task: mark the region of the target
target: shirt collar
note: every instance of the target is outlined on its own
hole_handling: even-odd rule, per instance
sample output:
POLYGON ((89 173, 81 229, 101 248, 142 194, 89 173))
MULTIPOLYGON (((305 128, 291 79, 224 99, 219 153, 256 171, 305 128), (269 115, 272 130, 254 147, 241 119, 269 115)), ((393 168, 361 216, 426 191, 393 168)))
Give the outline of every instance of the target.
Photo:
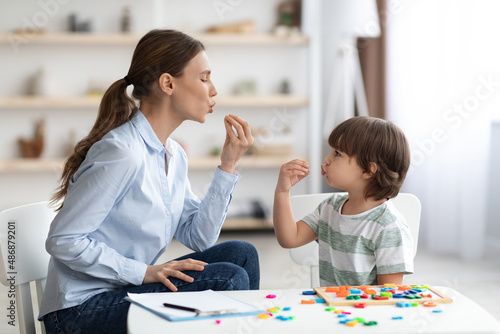
MULTIPOLYGON (((138 107, 136 113, 131 120, 134 125, 146 144, 154 150, 160 153, 165 153, 165 148, 161 142, 152 128, 149 122, 138 107)), ((169 138, 167 141, 168 148, 169 146, 169 138)))
POLYGON ((174 148, 172 144, 172 141, 169 137, 166 142, 165 147, 166 151, 171 155, 175 154, 174 153, 174 148))

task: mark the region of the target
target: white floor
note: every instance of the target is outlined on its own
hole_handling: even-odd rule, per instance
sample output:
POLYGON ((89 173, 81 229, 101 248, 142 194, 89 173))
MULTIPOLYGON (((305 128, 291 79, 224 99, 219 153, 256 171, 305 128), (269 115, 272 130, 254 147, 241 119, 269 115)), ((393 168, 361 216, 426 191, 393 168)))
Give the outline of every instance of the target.
MULTIPOLYGON (((420 248, 415 259, 415 274, 405 277, 405 284, 424 284, 436 286, 448 286, 460 292, 470 298, 483 307, 489 312, 500 320, 500 263, 500 259, 491 257, 480 262, 463 262, 455 257, 430 254, 420 248)), ((219 242, 235 239, 248 241, 256 247, 259 253, 261 268, 261 289, 309 288, 309 274, 308 269, 297 265, 291 260, 288 250, 282 249, 278 244, 272 232, 226 232, 221 235, 219 242)), ((0 285, 0 333, 18 333, 17 329, 7 324, 8 289, 0 285)), ((190 252, 186 247, 174 240, 168 252, 158 260, 164 262, 190 252)))

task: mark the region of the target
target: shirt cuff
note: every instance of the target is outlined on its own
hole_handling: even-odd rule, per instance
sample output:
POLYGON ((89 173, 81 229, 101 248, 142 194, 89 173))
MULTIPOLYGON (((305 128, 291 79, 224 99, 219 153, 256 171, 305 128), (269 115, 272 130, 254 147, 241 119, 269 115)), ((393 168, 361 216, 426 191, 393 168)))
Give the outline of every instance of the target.
POLYGON ((220 166, 218 166, 215 171, 211 186, 215 188, 214 190, 227 196, 231 195, 234 189, 236 184, 241 176, 236 170, 231 174, 224 171, 220 169, 220 166))
POLYGON ((120 279, 123 282, 127 284, 132 284, 137 286, 142 285, 146 272, 147 268, 147 264, 139 261, 127 258, 123 258, 122 271, 120 279))

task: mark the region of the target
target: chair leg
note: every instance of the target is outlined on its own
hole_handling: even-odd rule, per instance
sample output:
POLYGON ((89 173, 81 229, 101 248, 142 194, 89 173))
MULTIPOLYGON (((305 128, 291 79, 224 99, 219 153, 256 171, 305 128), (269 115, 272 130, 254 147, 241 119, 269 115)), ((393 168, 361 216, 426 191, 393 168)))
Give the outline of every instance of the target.
POLYGON ((24 283, 16 286, 16 299, 18 315, 18 321, 20 329, 20 334, 36 334, 34 320, 30 287, 29 283, 24 283))
MULTIPOLYGON (((40 310, 42 299, 43 293, 45 286, 46 279, 40 279, 42 280, 37 280, 35 283, 36 291, 37 303, 38 307, 38 311, 40 310)), ((40 322, 41 329, 41 333, 44 334, 46 334, 45 328, 43 322, 40 322)))

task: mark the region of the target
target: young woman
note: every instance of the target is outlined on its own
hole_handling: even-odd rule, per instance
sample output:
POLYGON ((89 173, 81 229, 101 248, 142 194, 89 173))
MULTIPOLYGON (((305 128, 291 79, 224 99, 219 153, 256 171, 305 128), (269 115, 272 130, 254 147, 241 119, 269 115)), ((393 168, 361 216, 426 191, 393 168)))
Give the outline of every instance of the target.
POLYGON ((229 115, 224 118, 226 138, 221 155, 221 164, 216 168, 211 186, 202 202, 192 193, 187 176, 187 157, 181 146, 169 137, 186 120, 204 123, 208 114, 212 113, 217 92, 211 80, 211 69, 202 43, 180 32, 172 30, 155 30, 146 34, 138 43, 127 75, 111 85, 103 97, 96 122, 89 135, 78 143, 65 165, 61 185, 54 197, 55 202, 63 201, 49 231, 45 249, 52 255, 39 318, 43 320, 48 333, 125 333, 129 303, 122 298, 129 292, 137 293, 177 291, 259 289, 259 266, 257 252, 252 245, 239 241, 231 241, 215 245, 236 183, 239 177, 235 169, 236 163, 253 142, 249 124, 237 116, 229 115), (196 252, 163 264, 154 264, 165 251, 174 237, 196 252), (133 85, 132 95, 139 103, 139 108, 125 91, 129 85, 133 85))

